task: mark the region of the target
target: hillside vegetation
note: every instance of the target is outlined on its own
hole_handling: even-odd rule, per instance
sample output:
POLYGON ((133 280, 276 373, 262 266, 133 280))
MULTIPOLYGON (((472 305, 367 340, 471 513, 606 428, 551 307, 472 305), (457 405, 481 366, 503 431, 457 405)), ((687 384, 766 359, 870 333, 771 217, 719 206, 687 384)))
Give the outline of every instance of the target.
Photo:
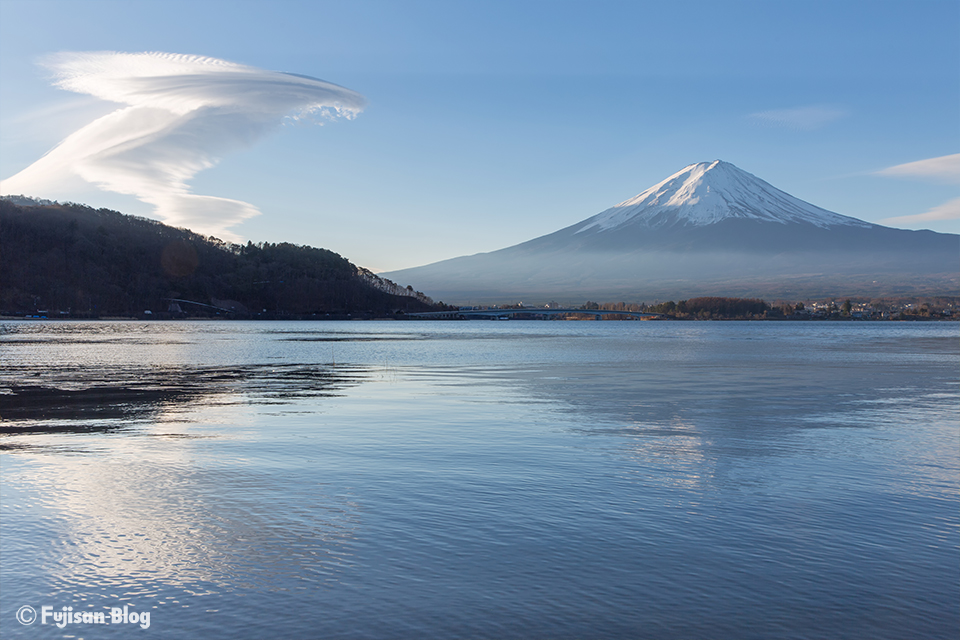
POLYGON ((328 250, 285 243, 232 244, 143 218, 76 204, 38 204, 22 197, 0 199, 0 314, 13 315, 44 313, 75 317, 142 316, 149 310, 154 317, 194 316, 222 316, 242 318, 317 317, 355 315, 381 316, 442 308, 420 292, 400 288, 328 250))

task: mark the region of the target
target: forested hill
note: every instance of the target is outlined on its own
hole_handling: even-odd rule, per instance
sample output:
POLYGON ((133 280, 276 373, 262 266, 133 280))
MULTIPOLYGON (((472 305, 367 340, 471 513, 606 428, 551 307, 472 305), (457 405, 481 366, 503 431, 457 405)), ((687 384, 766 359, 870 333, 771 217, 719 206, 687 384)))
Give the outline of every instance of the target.
POLYGON ((359 316, 378 316, 441 308, 423 294, 400 288, 328 250, 285 243, 232 244, 143 218, 76 204, 53 204, 22 198, 0 199, 0 315, 45 314, 71 317, 144 316, 147 310, 155 317, 210 316, 245 318, 295 318, 359 316))

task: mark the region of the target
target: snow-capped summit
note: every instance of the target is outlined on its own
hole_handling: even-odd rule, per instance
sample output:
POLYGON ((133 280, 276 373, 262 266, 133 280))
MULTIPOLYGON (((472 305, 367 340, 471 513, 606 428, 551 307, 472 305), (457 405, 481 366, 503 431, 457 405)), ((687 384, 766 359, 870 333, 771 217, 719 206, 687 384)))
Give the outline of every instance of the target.
POLYGON ((893 229, 828 211, 794 197, 729 163, 718 161, 690 165, 633 198, 596 215, 556 231, 497 251, 452 259, 382 275, 399 283, 410 283, 434 297, 449 302, 469 304, 507 301, 662 300, 714 295, 789 299, 845 296, 956 295, 959 285, 960 237, 951 234, 893 229))
POLYGON ((730 163, 718 160, 690 165, 636 196, 585 220, 575 233, 591 230, 596 233, 633 225, 652 228, 680 225, 704 226, 733 218, 785 224, 792 223, 806 223, 822 228, 837 226, 871 227, 869 223, 820 208, 792 196, 730 163))

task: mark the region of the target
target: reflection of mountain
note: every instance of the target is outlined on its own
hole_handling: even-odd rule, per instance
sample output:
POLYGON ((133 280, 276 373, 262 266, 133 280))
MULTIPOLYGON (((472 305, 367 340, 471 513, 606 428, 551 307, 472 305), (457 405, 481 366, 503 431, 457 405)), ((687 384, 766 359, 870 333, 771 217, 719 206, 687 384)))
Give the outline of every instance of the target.
POLYGON ((532 302, 551 300, 582 301, 583 297, 640 300, 717 295, 752 297, 824 297, 834 295, 906 295, 955 293, 960 282, 960 237, 953 234, 892 229, 834 213, 799 200, 731 164, 719 161, 689 166, 629 200, 567 228, 499 251, 458 258, 383 275, 452 302, 516 299, 532 302))
MULTIPOLYGON (((80 371, 63 371, 61 376, 30 384, 0 380, 0 433, 92 432, 126 428, 133 422, 153 419, 159 412, 190 404, 210 402, 227 394, 240 394, 244 403, 284 403, 294 398, 333 395, 346 386, 362 381, 363 370, 356 367, 328 367, 312 365, 246 365, 232 367, 171 367, 129 368, 117 367, 80 371)), ((13 370, 6 374, 17 375, 13 370)))
MULTIPOLYGON (((511 389, 527 402, 539 402, 552 425, 590 440, 591 446, 622 458, 625 470, 638 481, 650 480, 660 486, 736 487, 782 484, 785 461, 797 455, 808 455, 828 466, 836 456, 860 454, 849 446, 851 429, 880 432, 902 428, 907 415, 911 424, 948 425, 946 407, 955 395, 950 371, 959 345, 948 329, 908 335, 878 330, 849 331, 850 324, 816 323, 798 324, 785 331, 782 323, 644 323, 635 329, 615 327, 594 334, 599 338, 577 347, 575 339, 565 342, 565 363, 543 363, 489 376, 507 392, 511 389), (898 367, 897 362, 924 364, 898 367)), ((941 467, 922 471, 948 485, 950 481, 941 467)))

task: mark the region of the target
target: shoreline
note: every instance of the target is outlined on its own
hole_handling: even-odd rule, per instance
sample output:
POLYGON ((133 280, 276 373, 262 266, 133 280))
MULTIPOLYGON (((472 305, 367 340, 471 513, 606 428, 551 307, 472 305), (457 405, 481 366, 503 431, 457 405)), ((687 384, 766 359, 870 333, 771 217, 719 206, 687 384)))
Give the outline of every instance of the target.
MULTIPOLYGON (((244 318, 189 316, 176 318, 163 318, 144 316, 65 317, 32 316, 28 315, 0 315, 0 322, 20 321, 73 322, 89 321, 94 322, 174 322, 217 321, 240 322, 324 322, 367 321, 482 322, 499 321, 495 318, 488 319, 472 318, 432 318, 393 316, 371 317, 294 317, 244 318)), ((747 318, 743 317, 719 318, 699 318, 691 317, 681 318, 665 317, 640 319, 634 318, 621 319, 617 318, 607 318, 600 320, 589 318, 510 318, 510 321, 521 322, 665 322, 871 322, 960 322, 960 316, 952 317, 935 317, 913 316, 905 318, 802 317, 747 318)), ((587 311, 582 315, 592 315, 587 311)))

